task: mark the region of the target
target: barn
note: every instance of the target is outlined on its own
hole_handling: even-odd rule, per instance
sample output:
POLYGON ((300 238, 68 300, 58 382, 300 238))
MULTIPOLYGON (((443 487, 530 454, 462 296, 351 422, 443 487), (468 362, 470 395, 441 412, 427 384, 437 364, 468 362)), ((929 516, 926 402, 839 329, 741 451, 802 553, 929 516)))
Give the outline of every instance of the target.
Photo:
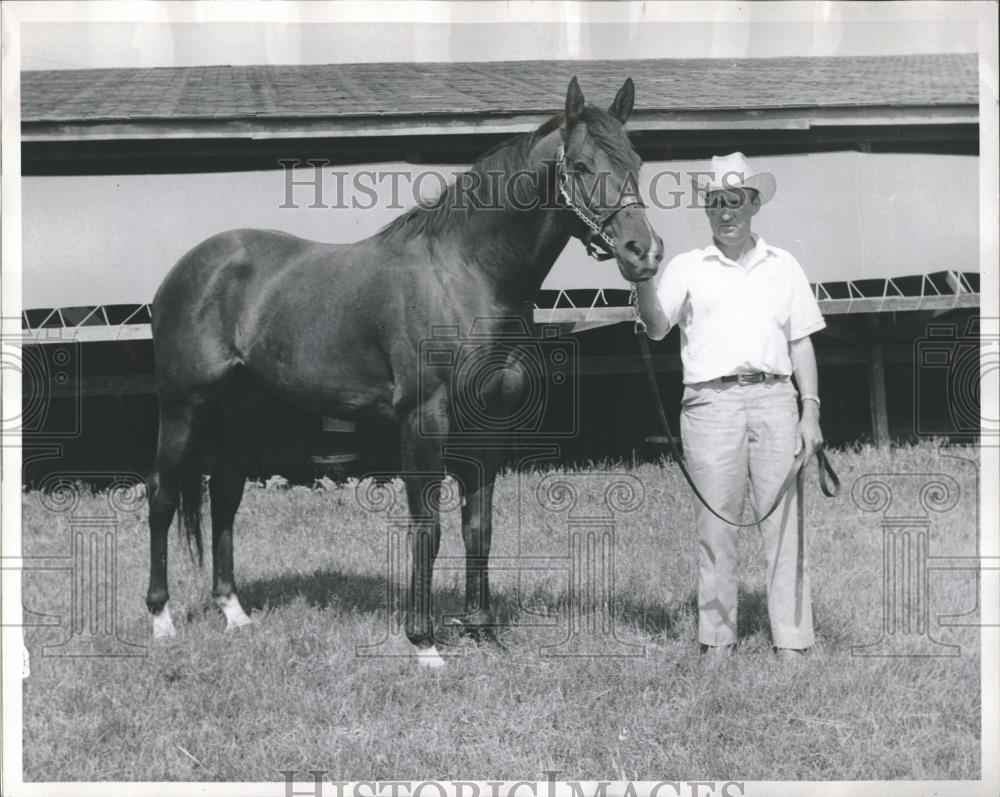
MULTIPOLYGON (((706 243, 705 213, 692 205, 686 176, 713 155, 739 149, 776 177, 779 189, 754 227, 801 261, 829 325, 816 339, 826 436, 836 444, 868 439, 882 445, 925 435, 975 441, 979 431, 979 137, 977 57, 971 53, 910 56, 458 63, 407 63, 29 71, 22 74, 23 347, 25 479, 30 482, 54 467, 146 469, 153 453, 156 423, 149 304, 160 280, 184 252, 216 231, 265 226, 328 242, 353 241, 373 233, 417 199, 416 191, 454 174, 505 137, 532 129, 558 109, 573 74, 591 102, 607 104, 626 76, 636 83, 636 110, 628 125, 644 163, 641 181, 651 220, 665 242, 668 256, 706 243)), ((657 428, 633 338, 627 286, 614 267, 589 260, 580 245, 571 241, 537 297, 535 322, 555 325, 574 342, 577 404, 554 389, 554 413, 571 403, 582 433, 559 439, 561 455, 571 460, 657 455, 657 428)), ((321 419, 286 408, 261 454, 260 474, 367 468, 374 460, 355 461, 357 450, 387 453, 388 429, 358 429, 341 419, 321 419)), ((676 408, 681 390, 677 331, 652 347, 666 406, 676 408)))

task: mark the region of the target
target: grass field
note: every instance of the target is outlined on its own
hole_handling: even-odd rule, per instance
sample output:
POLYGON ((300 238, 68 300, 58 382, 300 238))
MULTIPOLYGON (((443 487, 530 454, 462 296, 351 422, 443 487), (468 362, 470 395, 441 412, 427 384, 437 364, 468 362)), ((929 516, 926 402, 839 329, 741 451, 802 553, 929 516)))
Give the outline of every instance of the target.
MULTIPOLYGON (((327 769, 329 779, 544 779, 543 770, 560 770, 559 779, 976 779, 980 769, 980 636, 975 628, 938 627, 938 615, 967 612, 977 605, 974 571, 930 572, 930 632, 937 640, 961 646, 957 658, 861 658, 851 648, 880 638, 883 612, 881 514, 862 511, 852 499, 852 483, 869 473, 893 473, 903 486, 929 481, 923 474, 949 474, 961 490, 956 506, 931 521, 930 554, 973 555, 977 520, 976 448, 939 450, 930 444, 883 453, 866 448, 831 454, 845 487, 839 500, 823 499, 810 472, 805 497, 818 638, 815 655, 798 669, 779 666, 770 657, 760 540, 756 529, 742 531, 741 651, 732 665, 710 672, 700 667, 695 642, 695 560, 691 496, 675 465, 616 466, 563 472, 581 491, 580 512, 600 515, 605 471, 627 472, 642 482, 646 499, 636 511, 616 517, 614 613, 616 637, 583 634, 564 650, 578 656, 542 655, 565 636, 572 605, 567 596, 567 516, 541 509, 534 489, 550 470, 504 475, 496 490, 494 592, 507 627, 501 632, 505 654, 445 634, 449 665, 437 673, 415 668, 404 637, 391 633, 380 658, 358 658, 355 646, 380 641, 396 618, 387 601, 387 522, 360 509, 353 485, 284 488, 248 486, 236 533, 236 573, 254 628, 228 635, 210 599, 210 568, 198 571, 173 532, 169 588, 178 637, 153 646, 143 600, 149 566, 145 508, 120 514, 117 566, 119 635, 150 646, 139 658, 52 658, 42 649, 67 637, 66 629, 28 629, 32 673, 22 688, 25 780, 282 780, 281 770, 327 769), (518 547, 545 569, 519 571, 509 564, 518 547)), ((25 555, 66 555, 70 515, 44 508, 37 492, 22 497, 25 555)), ((437 612, 461 609, 462 552, 457 511, 444 518, 442 565, 435 574, 437 612)), ((65 572, 26 573, 24 605, 33 611, 68 614, 71 588, 65 572)), ((893 495, 904 514, 920 514, 916 499, 900 486, 893 495)), ((84 496, 76 513, 108 511, 105 495, 84 496)))

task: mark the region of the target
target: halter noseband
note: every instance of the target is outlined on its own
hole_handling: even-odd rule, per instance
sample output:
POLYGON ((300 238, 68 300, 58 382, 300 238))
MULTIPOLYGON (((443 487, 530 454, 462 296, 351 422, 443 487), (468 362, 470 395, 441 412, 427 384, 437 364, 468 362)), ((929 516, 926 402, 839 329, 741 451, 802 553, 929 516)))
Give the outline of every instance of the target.
POLYGON ((564 145, 560 144, 558 151, 557 174, 560 194, 567 207, 586 225, 587 231, 581 239, 589 255, 599 261, 603 261, 615 257, 616 242, 604 229, 616 214, 628 207, 633 206, 644 208, 645 206, 638 198, 628 197, 620 204, 607 210, 601 215, 595 215, 588 207, 581 208, 573 203, 568 190, 569 176, 566 170, 566 155, 564 145))

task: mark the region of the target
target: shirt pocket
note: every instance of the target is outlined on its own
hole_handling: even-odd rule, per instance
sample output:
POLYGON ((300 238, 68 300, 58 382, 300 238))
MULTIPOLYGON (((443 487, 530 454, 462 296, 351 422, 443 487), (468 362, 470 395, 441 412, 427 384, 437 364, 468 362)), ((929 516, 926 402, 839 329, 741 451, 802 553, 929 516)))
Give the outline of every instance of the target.
POLYGON ((790 285, 778 272, 771 272, 762 279, 760 284, 761 292, 759 298, 762 310, 766 308, 765 313, 778 327, 787 328, 790 322, 791 309, 790 298, 790 285))

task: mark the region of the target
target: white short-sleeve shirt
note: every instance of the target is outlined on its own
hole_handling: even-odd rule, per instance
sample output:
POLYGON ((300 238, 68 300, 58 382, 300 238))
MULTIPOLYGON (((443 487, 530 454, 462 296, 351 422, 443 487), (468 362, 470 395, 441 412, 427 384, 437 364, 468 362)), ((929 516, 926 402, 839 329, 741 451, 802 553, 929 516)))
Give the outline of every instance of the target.
POLYGON ((676 256, 668 263, 657 286, 657 296, 670 327, 679 324, 681 331, 681 351, 685 384, 698 383, 741 372, 754 371, 791 375, 793 370, 789 352, 789 343, 825 328, 825 323, 802 267, 792 255, 757 236, 755 248, 743 258, 743 265, 728 259, 714 244, 676 256))

